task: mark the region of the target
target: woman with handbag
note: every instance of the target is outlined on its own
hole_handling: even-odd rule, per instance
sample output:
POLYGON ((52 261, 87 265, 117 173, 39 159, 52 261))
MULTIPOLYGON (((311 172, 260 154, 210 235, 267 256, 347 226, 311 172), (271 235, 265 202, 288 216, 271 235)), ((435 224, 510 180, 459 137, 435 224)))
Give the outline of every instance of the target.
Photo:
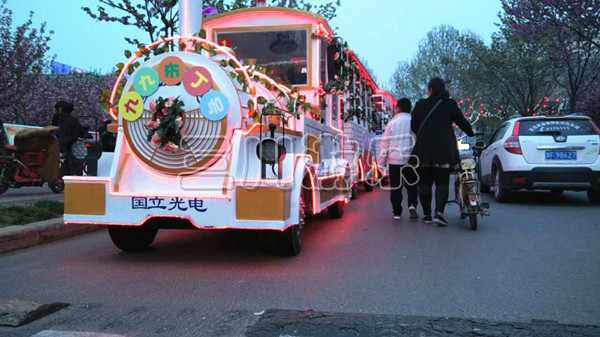
POLYGON ((416 143, 412 154, 419 159, 417 171, 419 175, 419 196, 424 214, 423 223, 435 222, 440 226, 448 226, 443 216, 449 193, 449 185, 450 173, 461 165, 453 124, 455 123, 469 136, 474 136, 474 132, 470 124, 463 115, 455 100, 451 99, 442 79, 437 77, 430 80, 428 87, 428 98, 419 100, 416 104, 412 114, 411 127, 416 136, 416 143), (432 194, 432 186, 435 182, 436 187, 435 200, 436 198, 435 213, 432 218, 431 210, 432 194))

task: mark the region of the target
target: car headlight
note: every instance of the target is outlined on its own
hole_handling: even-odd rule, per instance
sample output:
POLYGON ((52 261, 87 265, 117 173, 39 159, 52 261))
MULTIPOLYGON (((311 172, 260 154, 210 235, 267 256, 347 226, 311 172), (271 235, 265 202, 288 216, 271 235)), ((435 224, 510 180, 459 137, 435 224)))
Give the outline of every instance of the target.
POLYGON ((88 154, 88 150, 86 145, 84 141, 80 140, 77 140, 72 143, 71 148, 71 154, 75 159, 80 160, 85 160, 88 154))

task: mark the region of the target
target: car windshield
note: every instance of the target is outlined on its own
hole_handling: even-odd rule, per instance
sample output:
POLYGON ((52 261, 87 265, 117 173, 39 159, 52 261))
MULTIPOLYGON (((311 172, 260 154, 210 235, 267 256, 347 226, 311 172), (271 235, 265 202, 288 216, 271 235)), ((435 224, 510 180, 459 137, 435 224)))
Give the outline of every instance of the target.
POLYGON ((307 29, 291 29, 288 30, 250 31, 238 32, 221 32, 217 33, 217 42, 221 45, 231 46, 234 50, 237 57, 243 60, 246 64, 251 65, 255 64, 268 69, 274 79, 293 85, 308 85, 308 69, 307 62, 308 54, 307 29))
POLYGON ((566 136, 579 135, 595 135, 596 133, 589 121, 585 119, 545 119, 541 120, 524 120, 520 121, 519 135, 527 136, 560 135, 566 136))

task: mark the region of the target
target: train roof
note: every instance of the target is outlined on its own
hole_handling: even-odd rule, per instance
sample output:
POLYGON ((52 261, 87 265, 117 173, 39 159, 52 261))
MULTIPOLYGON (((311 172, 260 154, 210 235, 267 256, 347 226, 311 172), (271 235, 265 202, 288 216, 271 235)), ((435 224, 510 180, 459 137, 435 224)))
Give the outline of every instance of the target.
MULTIPOLYGON (((220 21, 230 20, 234 20, 239 17, 250 15, 263 15, 267 13, 272 13, 272 16, 284 15, 287 16, 296 16, 304 20, 306 20, 318 25, 318 30, 323 34, 331 36, 335 36, 326 19, 322 15, 308 11, 283 7, 268 7, 252 7, 239 9, 226 12, 215 15, 204 20, 203 25, 205 29, 209 27, 213 24, 219 24, 220 21)), ((367 83, 371 86, 374 91, 382 91, 372 78, 366 68, 360 61, 353 50, 349 49, 349 55, 353 61, 357 63, 361 76, 366 79, 367 83)))

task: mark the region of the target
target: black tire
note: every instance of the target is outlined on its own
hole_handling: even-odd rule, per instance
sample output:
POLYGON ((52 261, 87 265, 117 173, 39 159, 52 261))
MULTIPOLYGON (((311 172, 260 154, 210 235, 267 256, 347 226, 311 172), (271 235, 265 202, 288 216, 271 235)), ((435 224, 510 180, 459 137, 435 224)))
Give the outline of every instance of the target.
POLYGON ((478 222, 478 214, 476 213, 470 213, 469 216, 469 221, 471 230, 475 231, 477 230, 478 222))
POLYGON ((600 190, 596 189, 597 190, 588 190, 587 193, 588 199, 590 203, 595 204, 600 204, 600 190))
POLYGON ((303 200, 303 195, 301 195, 301 199, 299 213, 299 223, 290 227, 284 231, 280 233, 277 238, 277 251, 279 255, 290 256, 294 256, 298 255, 301 251, 302 246, 303 236, 305 221, 305 204, 303 200))
POLYGON ((64 189, 64 181, 61 179, 60 179, 54 184, 52 184, 48 183, 48 187, 55 193, 61 193, 64 189))
POLYGON ((345 200, 341 200, 329 206, 328 209, 329 216, 334 219, 338 219, 343 217, 346 204, 345 200))
POLYGON ((135 226, 108 226, 109 234, 112 241, 116 247, 126 252, 130 252, 143 251, 147 249, 156 237, 158 230, 157 226, 143 226, 139 227, 135 226))
POLYGON ((350 200, 355 200, 357 198, 358 194, 358 184, 356 183, 352 185, 351 192, 350 200))
POLYGON ((507 202, 509 198, 510 194, 510 190, 507 189, 503 187, 502 182, 502 174, 500 169, 496 169, 495 171, 494 178, 494 183, 495 187, 494 192, 494 196, 496 201, 501 203, 503 202, 507 202))
POLYGON ((366 180, 363 184, 364 184, 364 188, 366 192, 372 192, 374 188, 375 187, 371 184, 374 183, 370 180, 366 180))

